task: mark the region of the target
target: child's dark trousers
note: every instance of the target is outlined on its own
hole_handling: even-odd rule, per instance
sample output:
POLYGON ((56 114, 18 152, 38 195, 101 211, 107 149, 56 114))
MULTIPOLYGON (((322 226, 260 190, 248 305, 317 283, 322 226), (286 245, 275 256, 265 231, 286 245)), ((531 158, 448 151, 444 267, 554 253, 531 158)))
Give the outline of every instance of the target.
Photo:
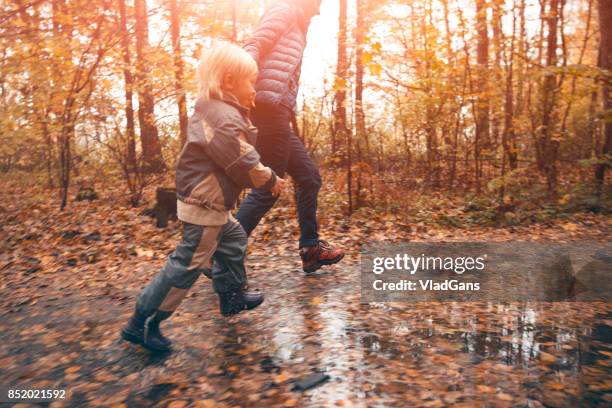
POLYGON ((214 290, 218 293, 236 292, 242 290, 246 286, 245 256, 248 239, 243 227, 231 216, 229 221, 225 225, 217 226, 205 226, 183 223, 183 231, 182 240, 167 260, 161 271, 156 275, 152 282, 142 290, 137 300, 136 308, 138 312, 147 317, 157 313, 158 317, 167 318, 174 312, 191 287, 202 273, 212 278, 214 290), (213 273, 211 265, 213 259, 218 266, 213 273))

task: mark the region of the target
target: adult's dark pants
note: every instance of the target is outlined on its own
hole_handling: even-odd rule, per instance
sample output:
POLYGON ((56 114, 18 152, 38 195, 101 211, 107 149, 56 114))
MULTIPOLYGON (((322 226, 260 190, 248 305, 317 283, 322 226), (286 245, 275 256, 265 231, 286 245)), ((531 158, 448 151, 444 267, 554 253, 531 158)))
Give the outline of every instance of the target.
MULTIPOLYGON (((318 242, 318 229, 316 217, 318 194, 321 184, 321 177, 315 164, 307 152, 302 142, 291 128, 291 110, 283 106, 271 106, 261 105, 253 109, 251 116, 252 121, 258 130, 256 149, 260 155, 262 164, 273 169, 278 176, 284 177, 287 172, 296 183, 295 195, 300 231, 299 248, 306 246, 315 246, 318 242)), ((275 203, 277 199, 270 191, 254 188, 241 204, 236 217, 249 236, 266 213, 275 203)))

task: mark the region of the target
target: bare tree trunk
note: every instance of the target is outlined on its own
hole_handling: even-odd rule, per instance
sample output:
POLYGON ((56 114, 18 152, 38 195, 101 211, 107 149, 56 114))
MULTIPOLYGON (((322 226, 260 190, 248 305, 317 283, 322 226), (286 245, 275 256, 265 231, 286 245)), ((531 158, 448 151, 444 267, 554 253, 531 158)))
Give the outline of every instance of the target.
MULTIPOLYGON (((599 0, 600 41, 598 60, 598 64, 601 69, 608 70, 612 70, 612 0, 599 0)), ((595 172, 595 177, 598 194, 601 194, 605 180, 606 170, 610 159, 610 155, 612 148, 612 121, 607 120, 604 125, 604 142, 600 157, 603 162, 597 165, 595 172)), ((608 116, 612 109, 612 90, 609 84, 610 80, 604 80, 602 84, 603 110, 608 116)))
POLYGON ((489 45, 487 17, 487 9, 485 0, 476 0, 476 16, 477 46, 478 80, 478 94, 477 108, 475 113, 476 125, 475 151, 476 179, 476 191, 480 193, 481 187, 481 179, 483 175, 483 171, 482 150, 490 148, 489 144, 490 140, 489 109, 490 111, 488 81, 488 49, 489 45))
MULTIPOLYGON (((440 105, 434 106, 432 99, 426 101, 425 114, 425 121, 424 128, 426 137, 427 159, 427 182, 437 189, 440 185, 440 160, 437 124, 438 114, 440 111, 440 105)), ((433 12, 431 3, 428 3, 428 7, 424 9, 425 15, 421 19, 421 32, 423 44, 426 83, 425 90, 425 94, 429 97, 432 93, 432 87, 430 84, 433 74, 432 69, 432 62, 434 53, 430 46, 429 29, 433 24, 432 18, 433 12)))
MULTIPOLYGON (((455 54, 452 48, 452 36, 449 21, 449 13, 448 0, 442 0, 443 7, 446 43, 446 49, 449 69, 448 70, 447 79, 449 86, 454 92, 456 88, 457 79, 455 77, 455 71, 456 61, 455 54)), ((461 107, 464 95, 461 95, 460 102, 457 103, 458 106, 455 110, 454 126, 451 125, 453 130, 453 137, 450 143, 451 145, 451 154, 448 185, 452 190, 456 175, 457 149, 457 142, 458 128, 460 124, 461 112, 461 107)), ((464 82, 464 89, 465 87, 465 80, 464 82)))
POLYGON ((527 47, 525 9, 526 7, 525 0, 520 0, 519 11, 519 24, 518 47, 518 56, 516 73, 517 71, 517 92, 515 110, 515 114, 518 116, 522 115, 525 95, 524 87, 525 77, 525 62, 527 47))
POLYGON ((118 0, 118 5, 120 16, 120 26, 122 50, 124 67, 123 69, 125 85, 125 98, 126 130, 127 152, 126 156, 129 171, 132 173, 137 171, 135 132, 133 101, 133 91, 134 81, 131 69, 130 44, 130 38, 127 26, 127 17, 125 0, 118 0))
MULTIPOLYGON (((177 96, 177 101, 179 117, 179 136, 182 147, 187 139, 187 132, 188 120, 186 104, 186 98, 182 83, 183 79, 183 64, 181 52, 180 37, 180 21, 179 10, 177 4, 177 0, 170 0, 170 10, 171 32, 174 58, 175 80, 175 88, 177 96)), ((233 2, 234 18, 234 38, 235 36, 235 2, 233 2)))
MULTIPOLYGON (((541 144, 539 141, 539 133, 538 129, 541 124, 540 120, 541 118, 536 114, 542 110, 532 109, 528 109, 531 120, 532 135, 535 141, 534 145, 535 149, 536 162, 538 170, 543 173, 545 168, 544 159, 544 155, 541 149, 541 144)), ((545 23, 547 0, 539 0, 540 8, 540 26, 538 38, 538 50, 536 62, 537 66, 542 66, 542 56, 544 51, 545 23)), ((533 90, 531 86, 532 81, 529 81, 530 89, 529 87, 528 97, 529 95, 527 106, 532 106, 532 102, 531 98, 533 90)), ((537 82, 532 86, 537 88, 538 84, 537 82)), ((541 106, 541 101, 538 101, 539 106, 541 106)))
POLYGON ((590 142, 589 151, 589 157, 593 158, 597 157, 598 153, 598 125, 596 116, 598 97, 599 92, 596 89, 591 91, 589 106, 588 111, 588 125, 589 144, 590 142))
POLYGON ((335 104, 334 115, 334 129, 337 134, 337 141, 346 143, 347 174, 348 214, 352 214, 353 207, 352 200, 352 172, 351 168, 352 164, 351 149, 352 151, 350 132, 348 131, 346 113, 346 95, 348 67, 348 63, 346 51, 347 37, 347 0, 340 0, 338 43, 335 104))
POLYGON ((48 188, 52 189, 54 187, 53 182, 53 142, 51 134, 49 130, 47 120, 46 122, 46 117, 48 117, 48 114, 46 114, 42 122, 42 130, 46 145, 46 156, 47 178, 47 184, 48 188))
MULTIPOLYGON (((593 0, 588 0, 587 18, 586 20, 585 33, 583 38, 582 45, 577 63, 577 65, 581 65, 587 48, 590 31, 590 28, 592 16, 593 0)), ((577 76, 573 74, 572 78, 570 92, 570 97, 565 109, 562 120, 561 125, 561 133, 564 134, 567 126, 567 121, 573 102, 573 98, 575 97, 576 89, 577 76)))
MULTIPOLYGON (((74 132, 74 125, 72 117, 72 111, 74 103, 73 89, 70 89, 64 102, 63 109, 53 106, 54 114, 59 117, 60 130, 58 141, 58 147, 60 202, 60 209, 63 210, 67 204, 68 189, 70 184, 70 178, 72 159, 71 143, 74 132)), ((67 38, 70 39, 72 30, 71 28, 70 17, 66 9, 66 4, 64 0, 54 0, 52 3, 52 17, 53 33, 56 40, 60 47, 67 47, 67 38)), ((55 73, 54 78, 54 85, 61 88, 60 79, 55 73)))
POLYGON ((355 48, 355 111, 356 131, 357 141, 359 145, 364 141, 366 145, 366 157, 368 153, 367 148, 367 137, 365 129, 365 117, 363 107, 363 78, 364 74, 363 55, 363 49, 366 30, 364 21, 365 5, 365 0, 357 0, 356 7, 355 48))
POLYGON ((161 172, 166 168, 162 158, 161 145, 159 139, 157 128, 155 124, 154 103, 151 86, 146 74, 147 67, 148 41, 148 22, 146 0, 134 0, 136 45, 137 63, 138 96, 139 103, 138 116, 140 127, 140 136, 142 148, 143 165, 146 171, 154 173, 161 172))
MULTIPOLYGON (((61 44, 61 27, 60 22, 62 19, 62 9, 64 4, 64 0, 52 0, 52 30, 54 38, 57 43, 61 44)), ((62 136, 59 134, 55 141, 58 145, 58 149, 56 153, 58 156, 58 163, 59 165, 57 169, 58 183, 58 187, 60 187, 60 199, 62 199, 62 193, 61 189, 63 176, 62 170, 64 161, 61 153, 63 149, 60 137, 62 136)), ((53 117, 58 117, 61 113, 59 108, 50 97, 49 106, 49 113, 53 113, 53 117)), ((60 88, 59 84, 60 80, 57 69, 54 69, 52 73, 52 86, 55 88, 60 88)), ((44 126, 49 130, 48 123, 44 126)), ((65 204, 61 205, 62 210, 65 204)), ((46 115, 48 119, 51 115, 46 115)), ((50 153, 53 149, 48 149, 50 153)), ((50 131, 48 136, 51 138, 50 131)))
MULTIPOLYGON (((355 55, 355 122, 358 157, 358 161, 362 163, 364 152, 366 158, 369 158, 369 142, 365 124, 365 117, 363 107, 363 77, 364 73, 363 58, 363 48, 365 40, 365 35, 367 30, 364 17, 366 11, 366 0, 356 0, 356 13, 355 44, 356 48, 355 55)), ((358 175, 358 179, 356 203, 356 208, 362 207, 361 186, 362 169, 360 168, 358 175)))
MULTIPOLYGON (((513 8, 512 32, 509 51, 506 55, 506 83, 505 92, 504 115, 504 128, 502 138, 502 142, 504 154, 507 159, 510 169, 513 170, 517 168, 517 152, 514 125, 513 123, 514 119, 513 82, 514 72, 513 57, 516 34, 516 19, 515 8, 513 8)), ((503 158, 502 177, 504 176, 505 168, 505 158, 503 158)))
MULTIPOLYGON (((470 95, 474 95, 474 84, 471 65, 470 62, 470 52, 467 37, 467 25, 462 13, 461 9, 457 9, 457 15, 460 26, 462 36, 464 60, 464 65, 465 79, 470 95)), ((474 155, 474 176, 476 180, 476 191, 479 192, 478 168, 479 166, 479 134, 477 128, 475 134, 473 151, 474 155)), ((466 142, 464 152, 464 174, 468 177, 470 166, 470 146, 466 142)), ((474 124, 476 128, 478 127, 478 113, 477 102, 471 96, 470 101, 474 118, 474 124)), ((464 126, 463 130, 464 138, 466 133, 466 126, 464 126)), ((463 182, 467 185, 467 182, 463 182)))
MULTIPOLYGON (((542 106, 542 117, 540 129, 537 136, 537 142, 540 148, 542 166, 542 170, 547 180, 547 187, 549 196, 553 197, 556 191, 557 177, 557 169, 556 164, 559 145, 559 140, 554 133, 556 118, 555 110, 558 88, 555 74, 549 72, 545 76, 542 87, 541 108, 542 106)), ((557 28, 559 16, 559 0, 551 0, 549 10, 546 17, 548 29, 547 42, 546 67, 550 67, 555 66, 557 62, 557 54, 558 43, 557 28)))
POLYGON ((405 156, 405 170, 409 173, 412 163, 412 154, 409 142, 409 136, 406 124, 406 120, 404 114, 402 105, 403 105, 400 95, 399 84, 394 87, 395 102, 398 109, 398 113, 403 143, 404 152, 405 156))
MULTIPOLYGON (((502 16, 504 0, 494 0, 492 3, 492 24, 494 56, 493 77, 496 84, 501 84, 505 81, 502 72, 502 55, 504 51, 504 35, 502 27, 502 16)), ((502 103, 504 93, 501 91, 502 87, 498 89, 490 88, 492 103, 490 110, 491 120, 491 138, 490 149, 492 152, 496 151, 499 142, 499 138, 501 130, 501 120, 503 116, 501 107, 505 105, 502 103)), ((495 153, 491 153, 492 157, 495 157, 495 153)))

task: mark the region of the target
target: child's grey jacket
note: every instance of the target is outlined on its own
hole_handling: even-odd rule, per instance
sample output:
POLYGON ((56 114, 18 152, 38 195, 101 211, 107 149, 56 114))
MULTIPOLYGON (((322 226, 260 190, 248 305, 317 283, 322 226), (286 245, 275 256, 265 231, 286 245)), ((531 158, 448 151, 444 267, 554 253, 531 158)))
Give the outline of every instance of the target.
POLYGON ((212 97, 207 101, 197 100, 195 111, 189 122, 186 142, 181 152, 176 169, 177 211, 178 218, 182 221, 198 225, 223 225, 228 221, 229 211, 235 207, 238 196, 242 189, 252 187, 270 189, 275 185, 277 177, 273 170, 261 164, 259 155, 254 147, 257 135, 257 131, 248 118, 248 109, 239 104, 233 95, 226 93, 221 97, 212 97))

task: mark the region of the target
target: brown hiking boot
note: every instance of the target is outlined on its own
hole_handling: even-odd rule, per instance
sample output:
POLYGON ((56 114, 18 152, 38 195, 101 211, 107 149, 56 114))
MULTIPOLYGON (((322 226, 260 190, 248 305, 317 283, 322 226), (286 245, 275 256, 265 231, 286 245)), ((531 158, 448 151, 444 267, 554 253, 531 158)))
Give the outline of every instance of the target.
POLYGON ((300 254, 302 261, 304 272, 309 273, 314 272, 324 265, 331 265, 340 261, 344 256, 344 252, 340 249, 332 247, 329 243, 320 239, 318 245, 300 248, 300 254))

